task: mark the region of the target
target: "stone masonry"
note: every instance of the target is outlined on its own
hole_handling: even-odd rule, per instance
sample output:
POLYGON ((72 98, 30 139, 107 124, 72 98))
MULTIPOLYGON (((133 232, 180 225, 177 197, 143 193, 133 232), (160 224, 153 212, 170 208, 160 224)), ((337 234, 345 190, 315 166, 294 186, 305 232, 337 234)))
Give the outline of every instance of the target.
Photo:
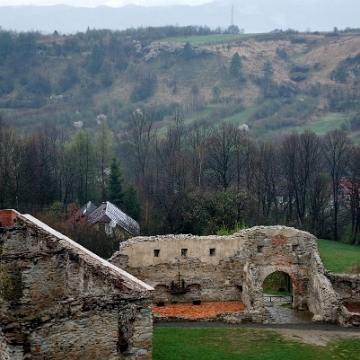
MULTIPOLYGON (((341 302, 344 304, 360 304, 360 275, 358 274, 348 275, 350 274, 335 274, 330 272, 326 272, 326 275, 329 279, 334 289, 340 298, 341 302)), ((348 311, 346 307, 342 306, 341 309, 341 314, 340 321, 343 326, 360 326, 360 313, 352 313, 348 311)))
POLYGON ((230 236, 211 236, 201 237, 190 235, 171 235, 133 238, 121 243, 119 251, 109 260, 155 288, 155 302, 187 302, 192 300, 213 301, 222 301, 241 300, 247 308, 242 318, 256 322, 266 322, 265 308, 262 284, 266 277, 277 270, 290 275, 293 288, 293 308, 308 309, 314 314, 313 321, 322 322, 337 322, 345 326, 351 326, 353 322, 344 320, 344 308, 340 297, 334 289, 330 281, 325 275, 325 270, 318 252, 317 239, 309 233, 284 226, 259 226, 241 231, 230 236))
POLYGON ((39 359, 83 359, 152 359, 152 312, 151 308, 153 288, 87 250, 71 240, 29 215, 22 215, 13 210, 1 210, 0 216, 0 360, 39 359))

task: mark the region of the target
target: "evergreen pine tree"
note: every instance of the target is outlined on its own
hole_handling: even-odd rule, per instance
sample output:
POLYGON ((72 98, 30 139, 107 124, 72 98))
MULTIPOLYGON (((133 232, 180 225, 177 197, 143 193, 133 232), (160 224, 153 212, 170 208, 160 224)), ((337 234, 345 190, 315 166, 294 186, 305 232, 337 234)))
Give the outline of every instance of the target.
POLYGON ((232 57, 230 65, 230 74, 237 79, 241 79, 243 75, 241 70, 242 68, 242 63, 239 55, 237 51, 232 57))
POLYGON ((123 175, 118 163, 115 158, 113 158, 110 169, 111 169, 110 176, 109 174, 108 192, 107 190, 108 196, 108 200, 115 205, 121 208, 124 204, 124 195, 122 183, 123 183, 123 175))
POLYGON ((191 59, 194 55, 194 52, 192 48, 190 43, 188 42, 186 42, 185 46, 184 44, 183 53, 183 58, 187 61, 191 59))
POLYGON ((104 58, 102 53, 101 48, 97 43, 95 43, 92 48, 92 52, 89 56, 88 68, 88 72, 93 75, 97 74, 100 70, 103 63, 104 58))
POLYGON ((141 208, 137 195, 137 191, 134 185, 131 183, 127 188, 124 193, 124 208, 127 214, 137 221, 139 221, 141 212, 141 208))

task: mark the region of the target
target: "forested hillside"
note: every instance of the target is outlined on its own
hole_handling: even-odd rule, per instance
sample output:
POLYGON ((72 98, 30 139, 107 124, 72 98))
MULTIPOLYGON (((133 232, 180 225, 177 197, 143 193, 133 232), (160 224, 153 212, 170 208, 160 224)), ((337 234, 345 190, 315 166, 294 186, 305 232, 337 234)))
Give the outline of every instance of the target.
POLYGON ((120 207, 139 220, 144 234, 179 232, 206 234, 259 224, 285 224, 308 230, 318 236, 359 243, 360 208, 359 197, 360 175, 360 150, 357 145, 360 126, 358 97, 359 93, 360 37, 357 30, 301 34, 293 30, 268 34, 245 35, 236 27, 212 30, 206 27, 141 28, 123 31, 91 30, 71 36, 48 35, 0 31, 0 91, 1 95, 0 206, 30 212, 42 211, 55 217, 68 210, 71 203, 81 205, 90 200, 96 203, 106 200, 117 201, 120 207))

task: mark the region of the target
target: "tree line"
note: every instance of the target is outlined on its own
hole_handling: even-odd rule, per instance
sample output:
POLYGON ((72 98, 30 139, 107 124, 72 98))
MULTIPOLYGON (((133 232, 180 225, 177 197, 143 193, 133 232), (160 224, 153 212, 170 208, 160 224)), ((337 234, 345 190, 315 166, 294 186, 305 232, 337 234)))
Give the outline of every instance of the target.
POLYGON ((232 123, 222 123, 214 127, 198 122, 187 126, 181 113, 176 112, 166 131, 157 131, 153 113, 137 109, 133 114, 128 130, 114 136, 104 119, 93 134, 80 130, 69 136, 52 125, 45 123, 30 135, 12 127, 2 119, 0 129, 0 208, 14 208, 22 212, 56 211, 64 212, 74 203, 81 206, 90 200, 96 203, 107 200, 112 201, 140 222, 143 234, 190 233, 202 235, 257 225, 284 224, 309 231, 319 237, 359 244, 360 220, 360 148, 349 139, 347 133, 340 130, 334 130, 321 137, 310 131, 299 134, 291 133, 275 141, 255 141, 246 125, 238 126, 232 123))

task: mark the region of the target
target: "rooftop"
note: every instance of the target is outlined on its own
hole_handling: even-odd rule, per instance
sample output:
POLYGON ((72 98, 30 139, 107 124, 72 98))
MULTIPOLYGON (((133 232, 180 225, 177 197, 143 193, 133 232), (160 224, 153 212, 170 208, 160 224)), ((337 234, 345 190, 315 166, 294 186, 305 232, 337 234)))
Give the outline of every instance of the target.
POLYGON ((140 225, 133 219, 113 204, 108 201, 103 203, 88 216, 88 223, 93 224, 100 222, 104 222, 109 223, 113 221, 120 227, 127 231, 130 235, 134 236, 138 236, 140 233, 140 225))

